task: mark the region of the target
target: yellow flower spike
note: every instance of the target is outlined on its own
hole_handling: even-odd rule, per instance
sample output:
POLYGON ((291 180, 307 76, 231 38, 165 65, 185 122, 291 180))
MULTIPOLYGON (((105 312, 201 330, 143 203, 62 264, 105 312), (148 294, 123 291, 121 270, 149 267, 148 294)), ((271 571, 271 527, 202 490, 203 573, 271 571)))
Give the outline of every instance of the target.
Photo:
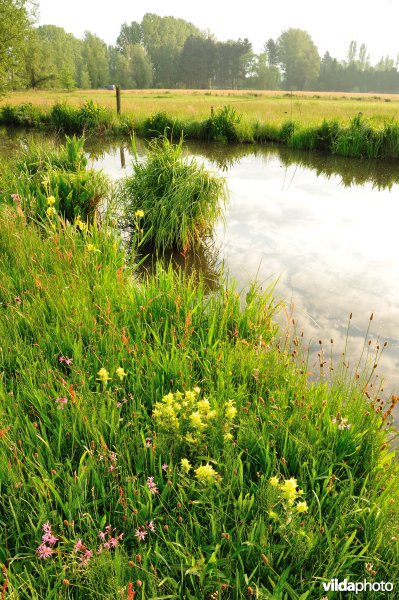
POLYGON ((134 214, 135 214, 135 217, 139 218, 143 218, 144 216, 144 211, 142 210, 136 210, 134 214))
POLYGON ((101 368, 98 372, 97 374, 98 376, 97 380, 101 381, 104 385, 108 382, 107 381, 111 379, 109 376, 109 372, 104 368, 101 368))
POLYGON ((208 462, 206 465, 203 465, 195 469, 195 476, 200 482, 209 483, 215 481, 218 476, 218 474, 208 462))
POLYGON ((122 367, 118 367, 116 370, 116 374, 118 378, 119 378, 121 382, 127 375, 123 368, 122 367))
POLYGON ((269 481, 270 485, 274 487, 278 487, 279 483, 279 481, 278 477, 274 476, 269 479, 269 481))
POLYGON ((56 211, 54 207, 53 206, 49 206, 46 211, 47 216, 49 216, 50 217, 55 215, 56 213, 56 211))
POLYGON ((308 506, 305 500, 300 502, 299 501, 295 508, 299 514, 304 513, 306 513, 308 510, 308 506))
POLYGON ((56 201, 54 196, 49 196, 47 199, 47 204, 48 206, 52 206, 54 205, 56 201))
POLYGON ((90 243, 86 245, 86 250, 90 253, 100 253, 101 251, 93 244, 90 243))
POLYGON ((180 464, 183 471, 187 474, 192 468, 192 466, 188 459, 184 458, 182 460, 181 458, 180 464))

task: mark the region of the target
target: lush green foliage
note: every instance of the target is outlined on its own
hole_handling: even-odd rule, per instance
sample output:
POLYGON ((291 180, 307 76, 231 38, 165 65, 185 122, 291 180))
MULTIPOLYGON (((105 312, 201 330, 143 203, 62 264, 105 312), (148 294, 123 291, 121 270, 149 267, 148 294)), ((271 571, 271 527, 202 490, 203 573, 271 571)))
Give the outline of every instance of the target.
POLYGON ((3 207, 0 220, 0 337, 2 342, 0 390, 0 507, 2 587, 13 598, 133 598, 210 598, 212 594, 235 599, 249 597, 313 600, 322 596, 321 581, 333 577, 396 581, 399 574, 398 464, 387 443, 386 426, 391 412, 377 401, 378 391, 370 387, 372 366, 352 380, 345 365, 337 366, 333 380, 310 385, 301 337, 282 340, 272 320, 275 309, 270 290, 261 294, 253 286, 243 302, 234 289, 223 287, 207 295, 202 284, 161 268, 153 277, 141 280, 127 267, 118 239, 105 221, 102 231, 94 227, 81 231, 65 225, 38 229, 10 208, 3 207))
POLYGON ((107 179, 102 173, 87 169, 87 159, 84 152, 84 139, 66 138, 65 146, 59 148, 50 144, 42 145, 31 142, 20 155, 13 166, 5 169, 0 197, 8 202, 13 200, 19 204, 27 217, 36 220, 50 220, 58 214, 71 223, 80 218, 82 223, 93 220, 100 200, 105 197, 108 189, 107 179))
POLYGON ((182 139, 178 144, 174 144, 166 137, 154 138, 149 144, 146 162, 140 162, 137 155, 133 164, 133 174, 122 181, 117 194, 124 204, 125 216, 129 224, 134 225, 134 230, 143 229, 146 233, 146 238, 156 249, 161 251, 176 247, 183 251, 197 245, 204 236, 210 233, 216 220, 222 213, 223 205, 227 198, 225 181, 216 174, 211 174, 194 159, 183 158, 182 139), (139 227, 137 219, 139 215, 141 220, 139 227))
POLYGON ((141 120, 133 119, 129 116, 115 117, 110 110, 89 100, 81 106, 77 107, 64 103, 55 104, 49 112, 31 103, 22 104, 18 106, 6 105, 0 107, 0 124, 34 127, 49 127, 68 132, 85 132, 112 135, 129 135, 134 131, 143 136, 177 138, 184 134, 185 139, 207 140, 228 142, 261 143, 270 141, 285 144, 290 147, 305 150, 318 150, 339 156, 381 159, 395 159, 399 157, 399 124, 395 118, 384 121, 379 129, 360 113, 346 126, 336 120, 323 120, 320 124, 304 125, 298 121, 290 119, 284 121, 279 125, 266 122, 252 121, 247 117, 243 117, 234 107, 226 106, 216 109, 208 119, 202 120, 177 119, 170 116, 163 110, 141 120))

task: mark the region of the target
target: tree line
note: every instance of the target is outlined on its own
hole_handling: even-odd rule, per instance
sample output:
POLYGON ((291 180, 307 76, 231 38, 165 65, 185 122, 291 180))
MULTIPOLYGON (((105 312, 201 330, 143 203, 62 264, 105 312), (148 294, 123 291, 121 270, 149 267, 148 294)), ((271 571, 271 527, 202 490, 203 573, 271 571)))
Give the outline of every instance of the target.
POLYGON ((322 59, 308 31, 293 28, 286 30, 276 39, 268 38, 261 53, 255 53, 248 38, 221 42, 208 32, 200 31, 194 24, 172 16, 162 17, 152 13, 145 14, 141 22, 123 23, 114 45, 109 46, 94 33, 87 31, 81 40, 56 25, 34 26, 35 16, 34 5, 28 0, 0 0, 0 90, 24 88, 102 88, 115 84, 127 89, 137 88, 248 89, 269 89, 341 91, 364 92, 399 92, 398 58, 382 57, 377 64, 372 65, 365 45, 351 41, 346 60, 339 60, 326 52, 322 59))

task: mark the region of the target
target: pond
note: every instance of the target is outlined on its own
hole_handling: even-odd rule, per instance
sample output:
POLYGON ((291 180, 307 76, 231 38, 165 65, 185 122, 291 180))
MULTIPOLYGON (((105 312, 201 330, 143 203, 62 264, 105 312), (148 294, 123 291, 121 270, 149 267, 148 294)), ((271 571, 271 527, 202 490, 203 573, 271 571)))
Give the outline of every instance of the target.
MULTIPOLYGON (((185 152, 225 175, 230 192, 230 202, 226 209, 224 222, 217 223, 213 243, 196 258, 196 266, 204 271, 210 279, 222 267, 230 278, 235 278, 239 289, 243 289, 255 278, 264 287, 276 282, 275 296, 284 300, 287 306, 280 317, 286 324, 295 319, 298 331, 303 330, 311 352, 310 370, 317 373, 321 339, 326 355, 330 355, 331 338, 333 352, 338 360, 347 344, 347 355, 354 367, 366 340, 373 339, 370 352, 387 341, 378 369, 385 382, 385 394, 399 390, 399 253, 397 249, 399 203, 399 164, 333 157, 293 151, 280 147, 206 145, 189 143, 185 152), (352 316, 348 333, 348 320, 351 312, 352 316)), ((114 180, 131 171, 132 154, 126 142, 100 142, 91 140, 86 143, 92 166, 104 169, 114 180)), ((18 145, 18 138, 24 134, 2 130, 0 134, 1 152, 8 156, 18 145)), ((138 143, 139 154, 145 156, 145 144, 138 143)))

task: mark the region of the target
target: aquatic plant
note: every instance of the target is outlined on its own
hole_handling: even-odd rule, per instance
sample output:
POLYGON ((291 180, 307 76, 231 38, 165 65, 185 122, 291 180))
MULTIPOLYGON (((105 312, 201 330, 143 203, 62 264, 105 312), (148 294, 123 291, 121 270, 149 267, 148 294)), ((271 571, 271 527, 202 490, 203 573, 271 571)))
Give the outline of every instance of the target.
POLYGON ((176 144, 171 143, 166 136, 160 139, 153 139, 149 144, 145 162, 140 161, 136 155, 133 164, 133 174, 125 178, 119 185, 117 196, 123 203, 126 221, 134 226, 137 216, 137 210, 143 211, 143 217, 140 226, 146 236, 146 241, 154 246, 156 250, 162 251, 175 247, 185 250, 196 245, 205 236, 210 234, 216 220, 222 213, 223 204, 227 201, 226 185, 224 179, 216 174, 211 174, 193 158, 190 159, 183 157, 183 140, 176 144))

